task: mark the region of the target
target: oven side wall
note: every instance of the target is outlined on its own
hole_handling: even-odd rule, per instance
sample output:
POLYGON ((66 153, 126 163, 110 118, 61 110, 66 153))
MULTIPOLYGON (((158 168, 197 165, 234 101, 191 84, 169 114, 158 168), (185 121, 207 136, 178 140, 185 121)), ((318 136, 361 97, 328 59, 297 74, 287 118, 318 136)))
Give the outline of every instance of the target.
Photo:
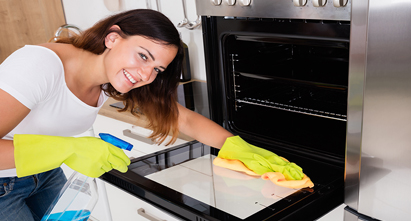
POLYGON ((363 109, 364 99, 363 101, 364 92, 364 81, 366 69, 366 48, 367 28, 368 6, 368 1, 352 1, 350 41, 349 76, 348 86, 347 113, 347 133, 345 165, 345 204, 356 210, 358 209, 359 182, 360 170, 361 147, 362 135, 363 109))
MULTIPOLYGON (((350 65, 347 142, 345 203, 360 213, 382 220, 409 220, 410 214, 411 200, 408 196, 411 192, 408 184, 411 180, 411 119, 410 115, 411 105, 411 45, 411 29, 409 28, 411 4, 405 1, 388 2, 380 0, 367 2, 361 1, 354 1, 352 7, 352 27, 350 65)), ((355 220, 347 218, 344 220, 355 220)))

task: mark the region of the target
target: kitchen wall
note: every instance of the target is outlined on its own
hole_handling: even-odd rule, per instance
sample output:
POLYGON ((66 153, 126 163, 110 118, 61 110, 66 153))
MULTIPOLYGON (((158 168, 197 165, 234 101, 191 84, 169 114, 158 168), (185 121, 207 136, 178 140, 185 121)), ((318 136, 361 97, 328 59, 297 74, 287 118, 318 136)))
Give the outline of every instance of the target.
POLYGON ((0 0, 0 26, 2 29, 0 33, 0 63, 16 50, 26 45, 33 45, 46 42, 54 35, 55 31, 64 21, 65 23, 61 0, 40 0, 36 1, 16 0, 0 0))
MULTIPOLYGON (((147 8, 147 1, 153 9, 157 10, 156 4, 156 0, 86 0, 62 0, 67 23, 75 25, 83 30, 88 28, 101 19, 112 14, 117 13, 121 11, 139 8, 147 8)), ((181 32, 182 40, 189 46, 190 63, 192 75, 192 79, 203 80, 205 82, 206 78, 204 60, 204 52, 201 25, 192 31, 185 28, 176 28, 181 32)), ((182 4, 182 0, 158 0, 160 11, 168 17, 176 26, 184 17, 182 4)), ((187 16, 190 21, 194 21, 197 18, 194 0, 186 0, 187 16)))

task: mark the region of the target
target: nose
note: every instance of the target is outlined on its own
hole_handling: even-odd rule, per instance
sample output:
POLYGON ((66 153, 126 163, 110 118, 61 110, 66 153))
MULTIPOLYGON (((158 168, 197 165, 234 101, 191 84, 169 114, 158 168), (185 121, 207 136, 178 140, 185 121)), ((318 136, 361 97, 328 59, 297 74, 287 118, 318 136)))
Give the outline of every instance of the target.
POLYGON ((152 73, 152 69, 147 67, 143 68, 142 67, 139 71, 139 75, 141 76, 142 81, 148 81, 150 78, 152 73))

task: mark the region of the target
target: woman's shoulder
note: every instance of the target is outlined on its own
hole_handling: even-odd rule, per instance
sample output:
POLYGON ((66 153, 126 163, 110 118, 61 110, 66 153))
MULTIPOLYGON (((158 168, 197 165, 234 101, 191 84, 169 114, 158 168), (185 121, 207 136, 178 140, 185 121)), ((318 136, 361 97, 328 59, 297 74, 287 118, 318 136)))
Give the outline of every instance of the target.
POLYGON ((71 63, 77 59, 79 55, 82 51, 82 49, 77 48, 71 44, 61 43, 43 43, 38 46, 43 47, 53 52, 58 56, 61 61, 63 66, 67 64, 71 63))
POLYGON ((31 108, 37 103, 44 100, 53 95, 56 90, 64 85, 64 69, 61 61, 54 51, 44 47, 36 45, 26 45, 13 53, 0 64, 0 87, 8 89, 13 96, 24 102, 27 107, 31 108))
POLYGON ((54 51, 42 46, 38 45, 25 45, 25 46, 17 50, 10 55, 0 66, 0 79, 4 80, 8 79, 11 81, 20 81, 24 80, 29 82, 41 84, 52 84, 64 81, 64 69, 63 64, 58 55, 54 51), (13 73, 20 73, 16 74, 13 73))
POLYGON ((49 47, 46 47, 46 44, 40 44, 38 45, 25 45, 19 49, 14 52, 13 54, 16 53, 25 53, 32 54, 30 53, 45 54, 56 54, 56 52, 49 47))
POLYGON ((12 53, 5 61, 6 64, 18 65, 20 63, 24 63, 24 65, 36 64, 38 65, 42 63, 61 63, 61 62, 58 55, 52 50, 46 47, 44 47, 40 45, 26 45, 12 53))
POLYGON ((53 52, 60 57, 65 54, 68 53, 73 50, 74 46, 70 45, 72 44, 56 43, 43 43, 35 46, 40 47, 41 47, 47 50, 49 50, 53 52))

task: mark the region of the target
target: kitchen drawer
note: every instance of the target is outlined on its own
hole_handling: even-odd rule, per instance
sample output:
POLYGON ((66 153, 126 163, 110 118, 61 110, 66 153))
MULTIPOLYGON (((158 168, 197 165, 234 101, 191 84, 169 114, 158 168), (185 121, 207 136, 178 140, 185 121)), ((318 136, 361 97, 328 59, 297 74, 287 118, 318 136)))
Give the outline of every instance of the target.
POLYGON ((132 221, 156 220, 167 221, 178 221, 181 220, 171 215, 132 195, 122 190, 111 184, 106 182, 106 187, 107 195, 113 221, 125 221, 123 220, 132 221), (138 214, 140 210, 143 215, 138 214), (149 218, 145 218, 148 216, 149 218))

